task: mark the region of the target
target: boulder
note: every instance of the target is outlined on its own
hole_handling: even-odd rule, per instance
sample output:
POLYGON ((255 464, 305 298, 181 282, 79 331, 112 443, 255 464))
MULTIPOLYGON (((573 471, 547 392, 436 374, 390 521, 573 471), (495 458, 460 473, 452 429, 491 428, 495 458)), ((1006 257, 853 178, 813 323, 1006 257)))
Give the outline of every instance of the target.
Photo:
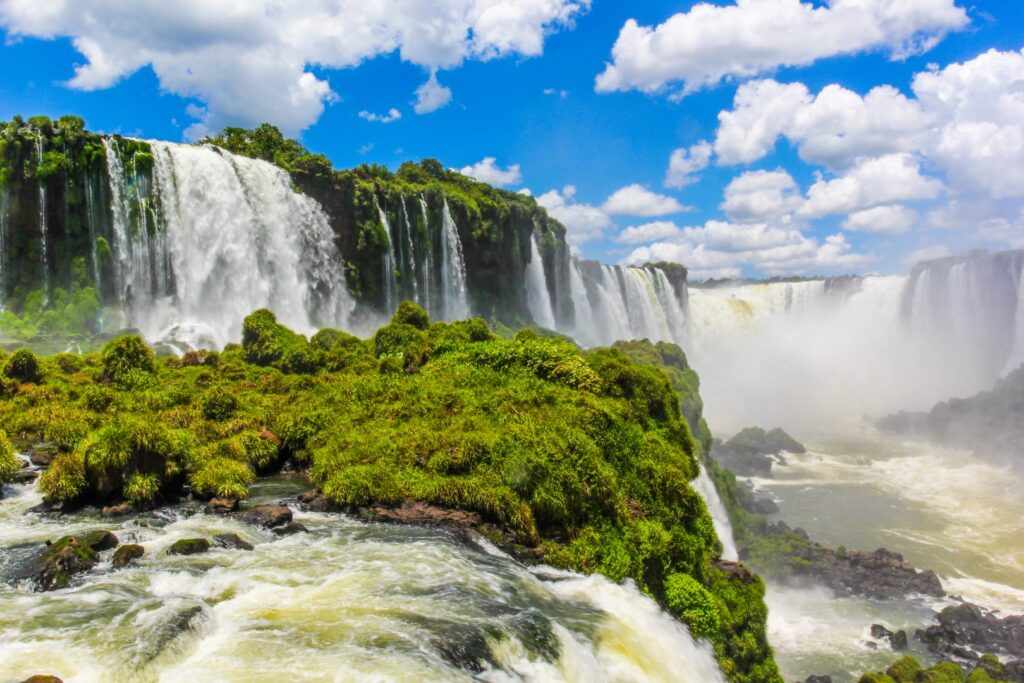
POLYGON ((114 568, 121 568, 144 556, 144 549, 141 545, 135 544, 127 544, 118 547, 113 556, 112 563, 114 568))
POLYGON ((832 679, 831 676, 825 675, 810 675, 803 683, 832 683, 832 679))
POLYGON ((209 551, 211 544, 209 540, 202 538, 195 538, 191 539, 182 539, 177 541, 168 548, 167 553, 170 555, 192 555, 205 553, 209 551))
POLYGON ((57 450, 52 448, 44 447, 37 447, 31 449, 28 453, 29 460, 31 464, 40 467, 49 467, 57 455, 57 450))
POLYGON ((214 544, 219 547, 229 549, 248 550, 250 551, 254 549, 253 545, 243 539, 236 533, 227 533, 223 534, 218 534, 214 536, 214 544))
POLYGON ((25 679, 20 683, 63 683, 62 679, 51 675, 34 675, 25 679))
POLYGON ((288 507, 280 505, 270 505, 264 504, 234 513, 234 517, 246 523, 268 529, 283 526, 292 521, 293 513, 288 507))
POLYGON ((106 518, 118 517, 133 514, 137 511, 135 507, 129 503, 125 502, 117 504, 103 507, 101 510, 101 517, 106 518))
POLYGON ((1012 615, 1001 618, 977 605, 965 602, 961 604, 948 606, 936 615, 937 624, 915 632, 915 637, 926 644, 931 652, 966 659, 977 659, 977 652, 992 652, 1019 658, 1024 656, 1024 615, 1012 615))
POLYGON ((99 552, 115 548, 119 545, 119 539, 112 532, 103 530, 91 532, 84 537, 85 541, 94 551, 99 552))
POLYGON ((290 522, 282 527, 272 529, 272 533, 278 536, 287 536, 299 533, 308 533, 308 529, 300 523, 294 522, 290 522))
POLYGON ((235 499, 217 498, 213 498, 206 504, 206 512, 213 514, 225 514, 239 510, 239 502, 235 499))
POLYGON ((55 542, 47 542, 46 546, 20 568, 20 573, 12 578, 16 580, 29 580, 36 591, 46 591, 64 588, 69 584, 72 577, 94 567, 98 561, 98 554, 82 537, 66 536, 55 542))
POLYGON ((725 467, 738 476, 769 477, 774 462, 785 463, 782 453, 806 453, 806 448, 778 427, 768 431, 758 427, 749 427, 742 430, 726 442, 716 442, 712 448, 712 456, 725 467))

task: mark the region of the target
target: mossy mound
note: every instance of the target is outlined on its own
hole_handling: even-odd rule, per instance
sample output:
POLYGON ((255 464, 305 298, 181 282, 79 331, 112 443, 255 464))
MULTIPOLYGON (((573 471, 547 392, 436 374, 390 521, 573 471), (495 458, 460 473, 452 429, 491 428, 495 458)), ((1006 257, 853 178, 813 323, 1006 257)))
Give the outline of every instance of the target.
MULTIPOLYGON (((481 320, 431 324, 421 308, 403 304, 391 322, 366 342, 337 331, 320 331, 311 342, 279 324, 269 311, 257 311, 245 320, 242 345, 225 349, 211 365, 196 357, 154 359, 127 338, 114 340, 102 355, 84 355, 79 366, 43 358, 45 385, 25 385, 11 401, 0 404, 0 426, 21 438, 43 438, 59 420, 80 426, 45 474, 40 486, 49 502, 104 504, 125 500, 138 507, 177 499, 189 487, 198 496, 241 500, 256 476, 288 460, 309 468, 309 476, 332 505, 353 508, 419 503, 473 513, 493 538, 555 566, 600 573, 615 581, 630 579, 714 644, 722 669, 732 681, 780 681, 765 638, 763 586, 753 575, 724 570, 716 563, 721 549, 702 498, 691 486, 700 450, 683 415, 673 379, 657 367, 633 361, 621 347, 583 352, 566 340, 530 334, 499 341, 481 320)), ((677 357, 678 348, 632 346, 632 350, 677 357)))

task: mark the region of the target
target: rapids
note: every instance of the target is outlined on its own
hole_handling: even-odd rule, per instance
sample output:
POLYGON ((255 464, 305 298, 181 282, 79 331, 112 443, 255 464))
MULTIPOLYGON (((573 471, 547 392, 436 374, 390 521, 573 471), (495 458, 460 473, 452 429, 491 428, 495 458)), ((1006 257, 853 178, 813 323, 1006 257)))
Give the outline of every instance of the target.
MULTIPOLYGON (((108 550, 101 564, 64 590, 44 594, 0 583, 0 680, 24 678, 33 673, 55 674, 67 681, 241 681, 324 680, 325 671, 334 681, 675 681, 709 683, 722 680, 709 645, 694 641, 683 627, 630 584, 616 585, 602 578, 521 565, 481 539, 475 544, 445 530, 364 523, 342 515, 296 511, 296 518, 311 532, 282 538, 239 522, 178 507, 112 522, 88 511, 56 519, 25 512, 41 500, 33 486, 8 487, 0 507, 0 572, 26 550, 24 545, 97 529, 110 529, 123 541, 143 544, 147 555, 135 565, 113 571, 108 550), (234 532, 255 545, 254 551, 216 549, 205 555, 168 557, 163 551, 178 539, 234 532)), ((253 502, 270 502, 309 488, 303 478, 281 476, 254 485, 253 502)))

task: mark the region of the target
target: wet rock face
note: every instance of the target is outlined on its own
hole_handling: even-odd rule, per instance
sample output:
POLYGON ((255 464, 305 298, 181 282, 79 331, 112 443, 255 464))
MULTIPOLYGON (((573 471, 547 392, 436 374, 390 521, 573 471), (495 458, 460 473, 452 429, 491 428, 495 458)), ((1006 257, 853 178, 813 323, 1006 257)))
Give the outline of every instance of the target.
POLYGON ((109 531, 95 531, 86 535, 84 539, 89 546, 95 551, 100 552, 115 548, 119 545, 119 540, 116 535, 109 531))
POLYGON ((33 558, 22 566, 20 571, 13 579, 18 580, 29 580, 36 591, 46 591, 64 588, 69 584, 72 577, 93 568, 97 564, 99 557, 98 552, 92 548, 86 540, 80 537, 66 536, 53 543, 49 543, 33 558))
POLYGON ((290 522, 283 526, 272 529, 272 533, 278 536, 288 536, 300 533, 307 533, 310 531, 303 525, 296 522, 290 522))
POLYGON ((232 499, 212 498, 207 504, 206 509, 208 513, 215 514, 224 514, 237 511, 239 507, 238 500, 232 499))
POLYGON ((461 527, 475 527, 481 525, 481 519, 477 513, 442 507, 416 501, 403 504, 399 506, 373 506, 369 508, 360 508, 359 513, 363 517, 380 521, 411 524, 438 525, 461 527))
POLYGON ((32 465, 39 467, 48 467, 57 456, 57 451, 55 448, 43 447, 37 447, 32 449, 28 452, 29 460, 32 465))
POLYGON ((181 539, 170 546, 166 552, 170 555, 192 555, 205 553, 209 551, 211 544, 207 539, 199 538, 193 539, 181 539))
POLYGON ((813 543, 796 551, 795 556, 806 562, 806 568, 801 573, 822 583, 841 595, 855 595, 875 599, 898 599, 914 594, 942 597, 946 595, 937 574, 930 570, 918 570, 904 560, 901 555, 882 548, 873 552, 853 551, 838 551, 813 543))
POLYGON ((765 477, 770 476, 773 464, 780 458, 783 452, 796 453, 806 453, 805 447, 779 428, 768 431, 758 427, 747 427, 727 441, 714 444, 711 455, 721 464, 738 476, 765 477))
POLYGON ((288 507, 280 505, 258 505, 249 509, 234 513, 234 517, 246 523, 264 528, 271 529, 285 525, 292 521, 293 513, 288 507))
POLYGON ((803 683, 832 683, 832 679, 831 676, 825 675, 810 675, 803 683))
POLYGON ((133 544, 126 544, 118 548, 113 555, 112 562, 114 568, 120 568, 125 566, 144 556, 144 549, 141 545, 133 544))
POLYGON ((870 630, 871 636, 877 640, 888 641, 892 650, 899 651, 907 649, 908 644, 908 640, 906 632, 902 630, 892 632, 884 626, 879 624, 873 624, 870 630))
POLYGON ((916 632, 915 637, 925 643, 931 652, 969 660, 978 659, 978 652, 992 652, 1019 658, 1024 656, 1024 615, 1009 616, 1001 618, 971 602, 944 608, 936 617, 938 623, 916 632))
POLYGON ((250 551, 254 549, 253 545, 241 538, 238 534, 232 533, 214 535, 214 542, 216 546, 223 548, 229 549, 246 550, 250 551))

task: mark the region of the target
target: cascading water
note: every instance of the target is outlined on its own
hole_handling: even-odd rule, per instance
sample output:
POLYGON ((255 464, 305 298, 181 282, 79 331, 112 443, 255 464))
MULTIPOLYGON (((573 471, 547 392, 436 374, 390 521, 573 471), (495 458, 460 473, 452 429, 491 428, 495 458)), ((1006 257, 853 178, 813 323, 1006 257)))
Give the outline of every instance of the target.
POLYGON ((104 145, 106 154, 109 189, 111 197, 112 231, 113 240, 111 246, 114 256, 115 276, 118 296, 123 298, 125 294, 125 286, 126 254, 128 247, 128 232, 129 210, 126 194, 127 183, 118 144, 113 138, 104 138, 104 145))
POLYGON ((403 264, 403 282, 409 281, 413 300, 422 305, 424 303, 420 301, 416 265, 416 255, 412 233, 413 231, 404 194, 401 199, 401 210, 404 223, 406 240, 405 245, 406 252, 403 264))
POLYGON ((716 534, 722 545, 721 558, 730 561, 738 561, 739 557, 734 538, 734 534, 728 513, 714 484, 707 472, 705 466, 701 462, 698 477, 692 482, 695 488, 704 500, 714 526, 716 534))
POLYGON ((572 337, 585 346, 593 346, 598 345, 595 336, 596 331, 593 310, 578 262, 574 261, 570 264, 570 290, 574 311, 574 321, 573 328, 570 332, 572 337))
MULTIPOLYGON (((43 273, 44 289, 44 295, 48 301, 50 294, 48 248, 47 202, 46 183, 41 178, 38 183, 38 220, 40 235, 41 264, 43 273)), ((36 139, 36 150, 38 166, 42 167, 44 160, 43 140, 40 134, 36 139)))
POLYGON ((376 207, 388 242, 386 251, 383 260, 383 279, 385 290, 386 311, 390 314, 397 308, 399 301, 397 274, 397 262, 395 248, 395 241, 387 215, 378 203, 376 207))
POLYGON ((451 216, 447 200, 444 200, 443 207, 442 257, 443 279, 444 316, 446 320, 458 320, 468 317, 469 311, 466 284, 466 272, 461 243, 456 226, 451 216))
POLYGON ((215 342, 218 346, 239 337, 242 319, 256 308, 270 307, 284 324, 307 334, 320 325, 343 326, 351 307, 328 219, 316 201, 293 191, 288 173, 266 162, 234 156, 217 149, 153 142, 155 179, 165 234, 156 251, 164 249, 173 274, 173 295, 166 300, 154 298, 134 308, 133 319, 151 338, 181 337, 186 344, 215 342))
POLYGON ((5 185, 0 184, 0 310, 4 310, 2 304, 5 299, 7 290, 7 270, 6 266, 7 256, 7 242, 9 215, 9 197, 7 189, 5 185))
MULTIPOLYGON (((682 683, 723 683, 710 646, 692 639, 687 630, 631 584, 617 585, 603 578, 517 564, 481 538, 476 547, 441 529, 356 522, 345 515, 294 511, 308 532, 282 538, 227 516, 191 513, 180 507, 116 521, 82 513, 53 517, 26 513, 41 498, 34 485, 10 487, 0 506, 0 575, 13 569, 46 540, 105 528, 124 542, 143 545, 144 559, 119 570, 112 569, 108 550, 97 567, 75 579, 69 588, 43 594, 0 581, 0 680, 20 680, 40 670, 74 681, 148 680, 321 680, 327 671, 336 680, 441 681, 658 681, 682 683), (177 540, 234 533, 255 546, 251 552, 216 548, 204 555, 171 556, 165 550, 177 540)), ((309 483, 293 477, 258 483, 252 490, 254 502, 267 502, 305 490, 309 483)))
POLYGON ((422 262, 423 282, 423 305, 426 311, 432 315, 436 315, 437 311, 437 307, 433 297, 435 291, 434 276, 434 250, 432 247, 433 241, 429 237, 431 234, 429 217, 427 204, 425 199, 421 194, 419 201, 422 219, 428 236, 428 248, 422 262))
POLYGON ((542 328, 551 329, 556 329, 556 323, 555 316, 550 295, 548 291, 543 261, 537 243, 535 234, 531 234, 530 243, 530 260, 526 268, 525 276, 528 307, 535 323, 542 328))

